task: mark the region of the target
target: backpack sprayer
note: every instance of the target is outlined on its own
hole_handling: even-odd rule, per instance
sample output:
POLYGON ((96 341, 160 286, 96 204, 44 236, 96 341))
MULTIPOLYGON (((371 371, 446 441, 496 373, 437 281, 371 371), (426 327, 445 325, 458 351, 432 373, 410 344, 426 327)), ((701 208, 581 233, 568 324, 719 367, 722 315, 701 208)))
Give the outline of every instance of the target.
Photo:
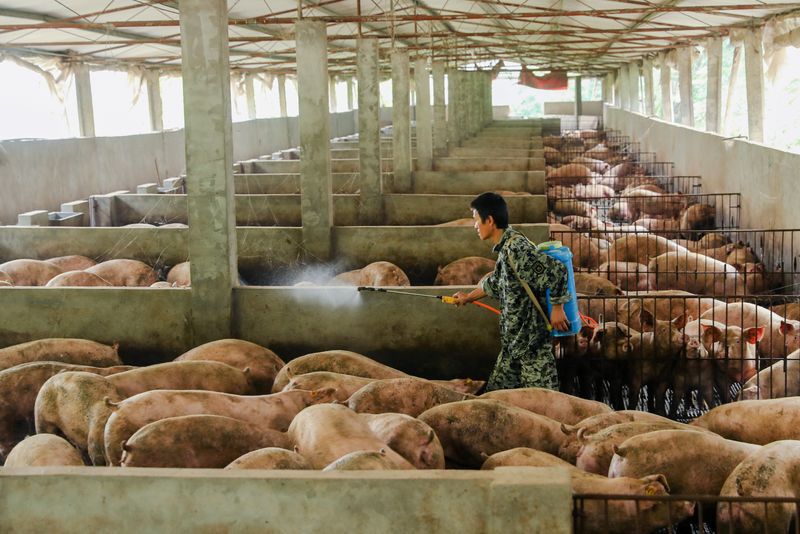
MULTIPOLYGON (((405 291, 391 290, 379 287, 360 286, 356 289, 360 292, 363 291, 372 291, 377 292, 397 294, 416 297, 431 298, 437 299, 447 304, 456 304, 456 299, 450 296, 430 295, 405 291)), ((484 308, 500 315, 500 311, 493 307, 483 303, 474 301, 471 304, 484 308)))

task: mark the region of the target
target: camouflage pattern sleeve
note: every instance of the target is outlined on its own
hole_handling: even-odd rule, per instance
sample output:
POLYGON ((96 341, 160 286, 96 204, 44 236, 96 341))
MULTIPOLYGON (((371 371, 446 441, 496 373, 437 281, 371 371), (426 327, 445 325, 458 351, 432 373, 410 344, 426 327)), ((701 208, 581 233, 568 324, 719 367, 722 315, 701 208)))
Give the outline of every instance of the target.
POLYGON ((491 298, 498 298, 499 292, 498 282, 498 278, 497 269, 488 276, 484 278, 480 285, 481 289, 491 298))
POLYGON ((517 239, 509 249, 509 253, 513 256, 520 278, 528 283, 537 295, 544 295, 549 288, 550 292, 550 304, 563 304, 569 301, 571 297, 568 290, 566 266, 559 261, 538 250, 528 241, 517 239))

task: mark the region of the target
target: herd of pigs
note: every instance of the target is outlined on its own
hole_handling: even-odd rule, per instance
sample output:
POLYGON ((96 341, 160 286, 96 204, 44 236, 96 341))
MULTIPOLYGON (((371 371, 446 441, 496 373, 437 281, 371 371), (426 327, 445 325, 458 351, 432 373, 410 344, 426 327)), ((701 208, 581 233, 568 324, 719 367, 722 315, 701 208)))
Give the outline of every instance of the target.
MULTIPOLYGON (((800 401, 796 398, 742 401, 714 408, 688 425, 642 411, 615 411, 602 403, 539 388, 495 391, 477 395, 484 382, 467 379, 431 380, 415 377, 354 352, 334 350, 303 355, 286 363, 271 350, 243 340, 227 339, 203 344, 166 363, 143 367, 124 366, 115 347, 79 339, 45 339, 0 349, 0 454, 7 467, 76 465, 250 469, 385 470, 410 469, 493 469, 499 466, 565 466, 570 472, 574 493, 640 497, 645 500, 585 501, 579 519, 586 531, 647 532, 694 517, 698 503, 649 498, 669 495, 772 496, 794 497, 800 478, 800 401)), ((716 516, 721 532, 728 526, 735 532, 786 532, 795 506, 763 505, 737 502, 719 504, 716 516)))

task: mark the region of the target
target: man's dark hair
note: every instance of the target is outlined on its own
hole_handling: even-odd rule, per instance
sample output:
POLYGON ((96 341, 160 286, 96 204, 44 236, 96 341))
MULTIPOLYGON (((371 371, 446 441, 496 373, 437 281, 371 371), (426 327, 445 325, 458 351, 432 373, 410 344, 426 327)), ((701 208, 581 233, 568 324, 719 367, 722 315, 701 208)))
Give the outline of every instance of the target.
POLYGON ((476 210, 482 222, 486 222, 488 216, 492 216, 498 229, 504 229, 508 227, 508 222, 509 218, 507 204, 502 196, 493 192, 485 192, 476 197, 471 203, 470 207, 476 210))

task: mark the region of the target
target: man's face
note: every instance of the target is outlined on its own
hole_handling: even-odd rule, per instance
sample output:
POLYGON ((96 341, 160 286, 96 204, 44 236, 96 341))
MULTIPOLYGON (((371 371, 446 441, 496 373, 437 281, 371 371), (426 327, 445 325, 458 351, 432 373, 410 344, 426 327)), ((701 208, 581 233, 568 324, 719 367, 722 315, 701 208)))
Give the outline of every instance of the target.
POLYGON ((474 208, 472 211, 473 213, 474 228, 476 229, 481 240, 485 240, 490 238, 495 228, 494 220, 492 216, 487 216, 486 221, 482 221, 479 214, 474 208))

